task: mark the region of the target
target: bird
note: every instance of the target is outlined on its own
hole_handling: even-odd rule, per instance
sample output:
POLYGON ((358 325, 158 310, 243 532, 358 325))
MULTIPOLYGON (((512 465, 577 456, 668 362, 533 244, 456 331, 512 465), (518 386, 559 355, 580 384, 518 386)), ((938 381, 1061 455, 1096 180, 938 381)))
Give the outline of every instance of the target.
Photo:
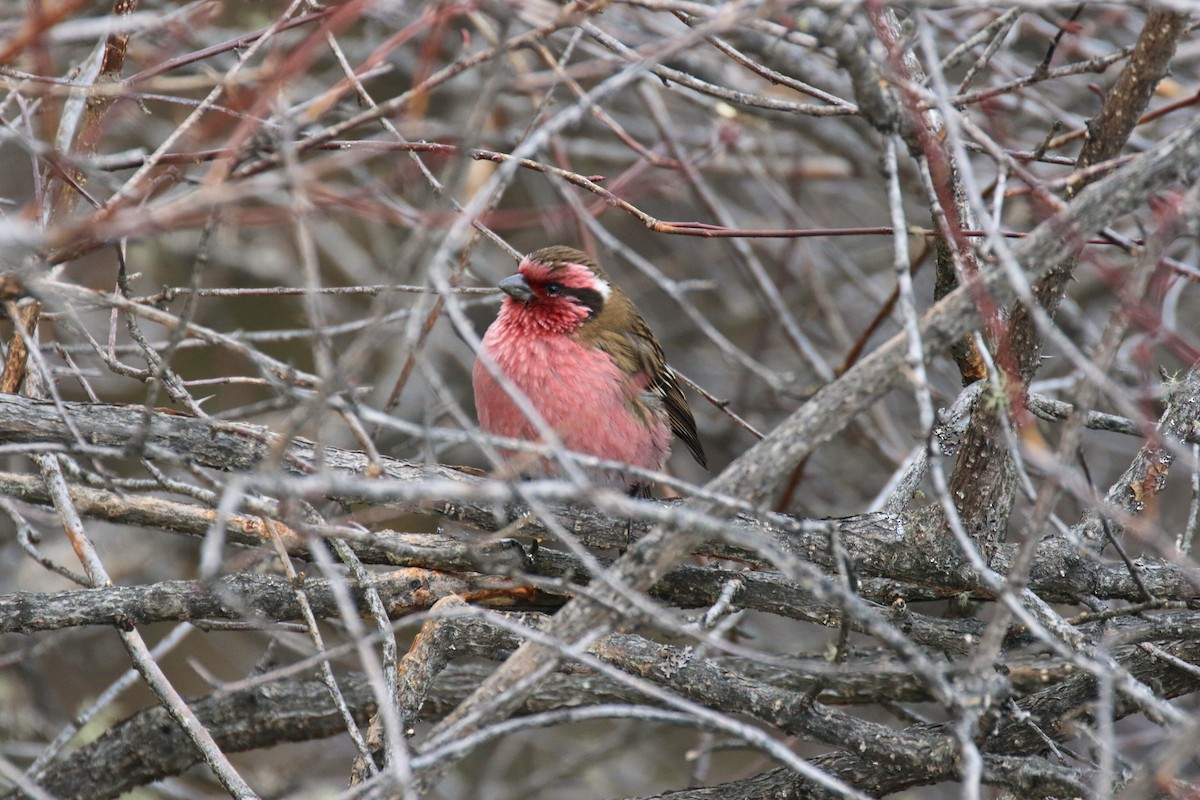
MULTIPOLYGON (((587 254, 568 246, 549 246, 523 256, 515 273, 497 284, 505 295, 498 315, 486 331, 472 372, 475 404, 481 430, 492 435, 536 442, 542 439, 538 426, 524 414, 485 363, 489 359, 508 382, 523 392, 566 449, 652 471, 661 471, 671 451, 672 434, 684 443, 697 462, 707 470, 707 462, 690 408, 659 342, 631 300, 587 254)), ((594 483, 622 488, 636 497, 651 497, 649 482, 622 469, 588 469, 584 472, 594 483)), ((523 466, 526 477, 553 477, 560 474, 556 461, 544 458, 523 466)), ((514 453, 501 449, 501 455, 520 464, 514 453)))

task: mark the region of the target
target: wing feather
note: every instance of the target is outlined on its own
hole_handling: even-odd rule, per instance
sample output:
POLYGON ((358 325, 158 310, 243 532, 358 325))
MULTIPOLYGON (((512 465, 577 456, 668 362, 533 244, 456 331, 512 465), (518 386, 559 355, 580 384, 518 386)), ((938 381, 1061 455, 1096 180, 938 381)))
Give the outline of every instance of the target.
POLYGON ((692 413, 675 375, 667 363, 661 346, 645 321, 636 313, 624 334, 611 331, 601 333, 593 332, 595 345, 613 356, 616 362, 631 373, 645 376, 645 389, 659 399, 666 411, 671 432, 685 444, 697 462, 707 470, 707 462, 692 413))

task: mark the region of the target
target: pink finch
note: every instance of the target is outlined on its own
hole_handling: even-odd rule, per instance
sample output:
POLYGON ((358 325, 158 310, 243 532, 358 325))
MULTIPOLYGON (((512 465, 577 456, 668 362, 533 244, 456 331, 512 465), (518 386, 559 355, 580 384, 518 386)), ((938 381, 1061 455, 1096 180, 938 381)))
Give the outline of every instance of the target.
MULTIPOLYGON (((672 433, 684 442, 701 466, 707 465, 690 408, 656 338, 632 302, 586 254, 568 247, 554 246, 531 252, 520 263, 517 273, 498 283, 506 294, 499 315, 483 337, 481 352, 487 354, 511 384, 523 392, 568 450, 659 472, 670 454, 672 433)), ((480 359, 475 362, 473 380, 477 413, 482 430, 497 436, 534 441, 542 439, 537 426, 529 420, 480 359)), ((638 495, 649 496, 646 481, 621 470, 592 471, 588 474, 598 482, 625 487, 638 495)), ((545 476, 558 473, 552 460, 541 460, 535 471, 545 476)))

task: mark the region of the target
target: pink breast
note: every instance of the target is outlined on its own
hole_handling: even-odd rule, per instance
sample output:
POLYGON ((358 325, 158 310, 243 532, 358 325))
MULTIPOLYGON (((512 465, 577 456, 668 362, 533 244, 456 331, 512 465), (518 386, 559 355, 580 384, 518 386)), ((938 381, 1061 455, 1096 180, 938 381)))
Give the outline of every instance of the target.
MULTIPOLYGON (((569 336, 517 337, 498 320, 486 333, 482 344, 511 382, 521 389, 541 415, 555 431, 567 449, 652 470, 660 470, 670 451, 670 432, 665 413, 659 408, 648 414, 649 425, 634 412, 632 402, 642 390, 620 373, 610 355, 583 345, 569 336)), ((541 438, 535 425, 529 421, 478 359, 473 370, 476 405, 482 430, 496 435, 536 441, 541 438)), ((592 478, 607 483, 627 486, 635 481, 619 472, 591 472, 592 478)), ((554 475, 558 471, 552 463, 542 465, 541 471, 554 475)))

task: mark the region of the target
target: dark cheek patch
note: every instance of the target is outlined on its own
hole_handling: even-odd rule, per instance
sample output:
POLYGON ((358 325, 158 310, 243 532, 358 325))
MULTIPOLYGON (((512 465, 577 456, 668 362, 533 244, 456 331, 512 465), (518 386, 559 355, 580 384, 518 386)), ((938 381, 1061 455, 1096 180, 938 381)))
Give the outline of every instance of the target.
POLYGON ((594 289, 584 288, 564 287, 562 294, 565 296, 571 297, 589 309, 589 317, 592 317, 599 313, 604 304, 604 298, 602 294, 594 289))
POLYGON ((595 317, 603 307, 604 301, 604 296, 594 288, 597 279, 594 273, 586 267, 576 264, 567 264, 556 270, 553 279, 559 281, 563 286, 562 295, 573 298, 578 304, 587 308, 589 318, 595 317))
POLYGON ((541 294, 552 300, 554 296, 548 295, 545 290, 547 283, 558 282, 562 288, 559 297, 572 298, 580 305, 588 309, 588 318, 592 318, 599 313, 604 304, 604 296, 598 291, 590 287, 595 284, 596 278, 592 271, 581 265, 573 264, 564 264, 546 265, 538 263, 524 265, 521 270, 528 281, 538 289, 541 294))

